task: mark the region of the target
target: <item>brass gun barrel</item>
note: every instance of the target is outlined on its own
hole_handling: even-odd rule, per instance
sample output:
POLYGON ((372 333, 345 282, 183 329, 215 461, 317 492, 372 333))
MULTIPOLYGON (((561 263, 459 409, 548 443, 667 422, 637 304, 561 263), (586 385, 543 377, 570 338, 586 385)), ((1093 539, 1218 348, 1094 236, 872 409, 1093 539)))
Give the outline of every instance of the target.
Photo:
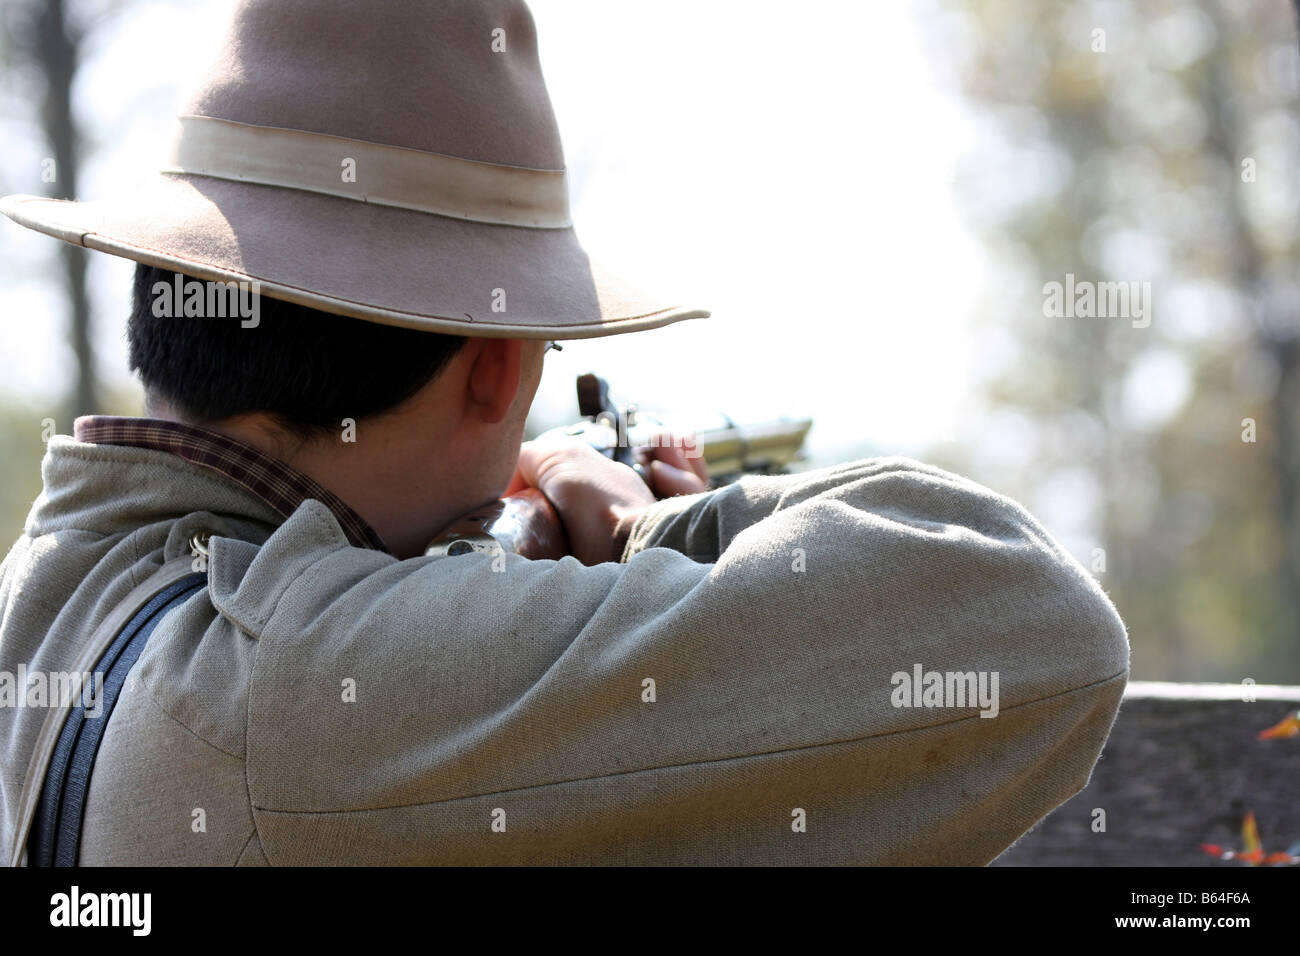
POLYGON ((769 473, 781 471, 801 458, 803 445, 812 424, 812 419, 780 419, 740 424, 729 422, 721 427, 697 431, 695 435, 698 448, 711 474, 719 481, 746 473, 769 473))
POLYGON ((701 456, 707 465, 714 485, 725 484, 745 473, 772 473, 781 471, 800 459, 805 439, 812 425, 812 419, 781 418, 749 423, 736 423, 723 415, 703 429, 676 428, 662 421, 639 414, 637 422, 620 437, 616 425, 604 419, 580 422, 545 433, 584 441, 603 453, 609 454, 616 449, 655 446, 665 433, 681 441, 688 457, 701 456), (694 445, 684 440, 687 435, 694 435, 694 445))

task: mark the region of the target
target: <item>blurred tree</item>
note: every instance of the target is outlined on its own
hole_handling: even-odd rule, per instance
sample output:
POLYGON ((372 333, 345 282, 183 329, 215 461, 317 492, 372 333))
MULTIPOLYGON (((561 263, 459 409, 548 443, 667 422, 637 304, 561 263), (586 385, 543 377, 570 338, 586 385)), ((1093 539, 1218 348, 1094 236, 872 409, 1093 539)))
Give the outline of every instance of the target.
MULTIPOLYGON (((69 22, 65 0, 32 0, 24 4, 14 4, 7 22, 13 50, 41 74, 45 89, 39 122, 52 155, 53 167, 44 176, 55 198, 76 198, 82 135, 72 107, 72 87, 79 65, 84 32, 69 22)), ((90 333, 90 311, 86 289, 86 249, 66 243, 60 245, 64 282, 69 308, 69 334, 77 370, 69 418, 98 409, 98 391, 90 333)))
MULTIPOLYGON (((1300 633, 1300 480, 1300 331, 1293 288, 1288 295, 1285 276, 1280 283, 1270 276, 1270 250, 1250 224, 1244 204, 1246 188, 1254 184, 1234 175, 1228 184, 1222 206, 1226 230, 1228 270, 1226 278, 1252 302, 1255 345, 1276 377, 1268 409, 1272 427, 1269 444, 1273 470, 1271 499, 1279 538, 1277 570, 1282 623, 1291 636, 1300 633)), ((1271 25, 1262 17, 1247 18, 1245 37, 1238 34, 1238 25, 1227 21, 1213 0, 1201 0, 1201 8, 1221 38, 1222 55, 1209 57, 1197 89, 1208 108, 1207 147, 1235 171, 1251 159, 1245 114, 1263 107, 1237 90, 1243 78, 1236 60, 1247 55, 1257 30, 1271 25)), ((1292 248, 1286 248, 1282 264, 1291 259, 1292 248)), ((1300 166, 1291 175, 1300 175, 1300 166)))
MULTIPOLYGON (((68 0, 12 0, 4 5, 0 28, 6 67, 24 67, 37 73, 43 93, 37 116, 53 165, 42 170, 42 180, 49 184, 49 194, 56 198, 76 198, 78 191, 78 172, 83 153, 83 133, 73 107, 73 89, 87 38, 125 6, 124 0, 86 0, 72 5, 68 0)), ((100 393, 90 330, 91 312, 86 289, 86 249, 60 242, 62 277, 69 310, 68 334, 77 368, 66 420, 100 410, 100 393)))
POLYGON ((1294 13, 1284 0, 1087 0, 1049 5, 1020 0, 948 0, 943 21, 965 91, 977 114, 975 141, 961 186, 971 220, 984 235, 991 265, 985 327, 1005 345, 987 370, 988 426, 970 445, 972 471, 1028 501, 1035 512, 1068 518, 1065 539, 1110 592, 1130 628, 1138 677, 1300 682, 1300 340, 1297 227, 1300 215, 1300 126, 1295 119, 1300 77, 1294 13), (1151 284, 1150 324, 1124 317, 1082 318, 1046 315, 1044 287, 1069 275, 1080 281, 1151 284), (1255 421, 1254 440, 1243 440, 1246 418, 1255 421))
MULTIPOLYGON (((130 0, 6 0, 0 4, 0 66, 9 78, 22 74, 21 92, 5 83, 5 119, 38 127, 53 166, 38 171, 50 195, 59 198, 76 197, 79 167, 85 155, 84 136, 73 107, 73 89, 88 41, 125 7, 130 0)), ((32 406, 22 396, 8 395, 0 406, 0 544, 13 540, 41 487, 39 466, 51 410, 32 406)), ((68 304, 68 336, 76 366, 60 420, 65 425, 79 414, 130 409, 132 397, 105 391, 97 378, 90 326, 91 311, 86 288, 86 249, 68 244, 51 242, 49 248, 59 256, 59 271, 68 304)), ((34 175, 15 189, 6 187, 3 191, 33 191, 34 175)))

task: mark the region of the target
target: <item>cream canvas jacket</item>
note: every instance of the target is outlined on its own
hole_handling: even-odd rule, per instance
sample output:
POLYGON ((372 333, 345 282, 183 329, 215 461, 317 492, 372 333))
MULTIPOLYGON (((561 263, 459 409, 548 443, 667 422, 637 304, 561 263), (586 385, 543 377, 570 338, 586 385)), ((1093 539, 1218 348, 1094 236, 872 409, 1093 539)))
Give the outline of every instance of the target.
MULTIPOLYGON (((208 584, 156 629, 111 717, 91 780, 79 860, 83 864, 985 864, 1086 783, 1117 712, 1129 665, 1125 628, 1100 588, 1019 505, 961 477, 903 458, 874 459, 792 476, 748 478, 716 492, 659 502, 636 524, 621 563, 550 562, 476 555, 405 560, 350 545, 328 508, 309 499, 286 521, 230 480, 164 452, 51 439, 43 467, 45 489, 0 571, 0 672, 70 670, 95 629, 129 591, 170 559, 187 557, 193 530, 213 531, 208 584), (914 673, 971 674, 998 693, 994 709, 905 686, 914 673)), ((26 815, 44 767, 29 768, 49 708, 0 706, 0 833, 8 862, 25 862, 26 815)))

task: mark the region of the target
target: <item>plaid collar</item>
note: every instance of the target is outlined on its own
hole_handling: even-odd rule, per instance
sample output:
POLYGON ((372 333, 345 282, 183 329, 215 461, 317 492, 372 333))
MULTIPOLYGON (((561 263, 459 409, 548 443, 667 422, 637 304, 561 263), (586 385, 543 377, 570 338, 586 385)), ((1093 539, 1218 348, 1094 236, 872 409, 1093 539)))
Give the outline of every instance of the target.
POLYGON ((130 446, 169 452, 197 465, 216 471, 253 494, 287 519, 305 499, 317 499, 329 508, 352 545, 387 552, 387 548, 373 528, 341 499, 309 477, 281 461, 223 435, 206 429, 165 420, 108 416, 84 416, 74 422, 74 438, 84 443, 130 446))

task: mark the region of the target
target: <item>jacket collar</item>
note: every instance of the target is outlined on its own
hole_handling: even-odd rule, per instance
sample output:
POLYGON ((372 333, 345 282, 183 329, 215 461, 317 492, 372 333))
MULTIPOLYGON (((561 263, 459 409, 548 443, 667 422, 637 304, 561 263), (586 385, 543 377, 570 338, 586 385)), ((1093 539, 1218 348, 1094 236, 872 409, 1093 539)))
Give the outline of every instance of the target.
POLYGON ((388 552, 382 539, 365 520, 337 496, 308 476, 283 462, 224 435, 207 429, 166 420, 107 416, 89 416, 76 419, 73 430, 77 441, 87 444, 141 448, 170 453, 192 464, 219 474, 244 489, 284 519, 292 515, 305 500, 314 499, 322 502, 333 515, 352 546, 388 552))

